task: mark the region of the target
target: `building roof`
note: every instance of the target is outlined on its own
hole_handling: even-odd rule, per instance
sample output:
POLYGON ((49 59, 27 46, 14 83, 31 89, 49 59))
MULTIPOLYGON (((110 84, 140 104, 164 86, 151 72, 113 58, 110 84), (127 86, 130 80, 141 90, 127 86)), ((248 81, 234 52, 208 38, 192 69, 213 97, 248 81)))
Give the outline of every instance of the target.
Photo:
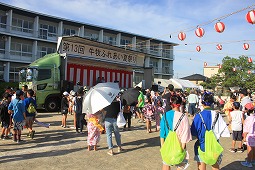
POLYGON ((194 75, 187 76, 180 79, 189 80, 202 81, 204 81, 208 78, 200 74, 192 74, 194 75))

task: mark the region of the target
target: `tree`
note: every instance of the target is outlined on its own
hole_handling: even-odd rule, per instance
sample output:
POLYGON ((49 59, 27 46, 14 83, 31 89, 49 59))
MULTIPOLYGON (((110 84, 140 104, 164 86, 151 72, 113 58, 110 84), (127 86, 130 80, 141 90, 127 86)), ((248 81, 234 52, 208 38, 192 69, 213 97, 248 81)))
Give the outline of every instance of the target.
POLYGON ((217 83, 224 87, 232 87, 236 86, 244 88, 254 89, 255 87, 255 76, 254 72, 255 66, 253 63, 249 63, 248 61, 248 57, 246 56, 241 56, 238 58, 232 58, 228 56, 227 56, 223 58, 222 63, 222 68, 220 69, 219 70, 218 74, 213 77, 217 77, 219 76, 222 78, 216 79, 216 81, 217 83), (252 71, 251 72, 251 74, 248 74, 248 70, 252 71), (237 70, 233 71, 233 69, 234 68, 237 70))

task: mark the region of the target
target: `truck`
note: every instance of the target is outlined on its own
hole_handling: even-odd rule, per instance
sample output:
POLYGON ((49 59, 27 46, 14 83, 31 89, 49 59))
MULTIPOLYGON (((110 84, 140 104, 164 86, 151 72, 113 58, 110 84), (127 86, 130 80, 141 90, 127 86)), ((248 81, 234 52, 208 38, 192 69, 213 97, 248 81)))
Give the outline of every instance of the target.
POLYGON ((61 97, 63 92, 78 89, 78 87, 83 86, 91 87, 95 85, 99 79, 108 82, 118 82, 121 89, 122 88, 129 88, 133 86, 133 68, 139 68, 143 67, 144 61, 144 54, 134 51, 90 40, 76 36, 71 36, 67 37, 59 37, 56 53, 49 54, 36 60, 23 69, 19 73, 19 88, 26 84, 29 89, 33 89, 36 94, 36 101, 39 109, 45 109, 49 112, 60 110, 61 97), (79 81, 79 86, 77 85, 79 81))
POLYGON ((36 93, 36 101, 39 109, 45 109, 50 112, 59 110, 60 107, 61 95, 63 91, 68 91, 73 88, 73 82, 65 80, 65 76, 66 56, 65 54, 53 53, 54 54, 49 54, 35 61, 29 65, 26 69, 22 69, 19 73, 20 80, 19 87, 21 87, 26 84, 29 89, 33 89, 36 93))

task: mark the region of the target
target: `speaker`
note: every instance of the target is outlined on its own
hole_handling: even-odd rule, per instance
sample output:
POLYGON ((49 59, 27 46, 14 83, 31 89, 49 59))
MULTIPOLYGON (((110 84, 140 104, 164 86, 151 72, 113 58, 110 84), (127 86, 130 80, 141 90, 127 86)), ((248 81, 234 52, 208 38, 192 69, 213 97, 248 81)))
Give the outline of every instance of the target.
POLYGON ((153 92, 158 91, 158 85, 152 85, 151 89, 153 90, 151 91, 155 91, 153 92))

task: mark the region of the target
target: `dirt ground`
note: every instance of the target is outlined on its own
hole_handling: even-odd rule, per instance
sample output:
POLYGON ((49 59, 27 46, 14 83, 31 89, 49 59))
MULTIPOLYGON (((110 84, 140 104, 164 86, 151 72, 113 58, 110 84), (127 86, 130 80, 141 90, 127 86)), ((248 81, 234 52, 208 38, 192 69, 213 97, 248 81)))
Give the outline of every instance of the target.
MULTIPOLYGON (((105 153, 107 152, 106 134, 101 135, 101 141, 99 142, 98 151, 87 151, 87 145, 86 141, 87 131, 83 134, 76 134, 75 129, 71 128, 73 125, 73 115, 68 115, 68 124, 69 128, 61 128, 61 115, 57 113, 39 113, 37 117, 39 121, 51 124, 50 128, 39 127, 38 125, 33 126, 36 132, 34 140, 26 137, 27 132, 26 128, 23 132, 22 139, 25 141, 19 144, 15 143, 11 140, 0 140, 0 168, 4 170, 13 169, 24 170, 22 169, 44 170, 57 169, 61 170, 65 169, 86 170, 114 170, 112 169, 120 170, 124 169, 137 170, 158 170, 162 167, 160 152, 159 132, 147 133, 146 132, 144 123, 137 123, 137 119, 132 119, 132 131, 121 131, 121 138, 125 151, 111 156, 105 153)), ((223 159, 221 166, 221 170, 236 170, 253 169, 251 168, 245 168, 240 165, 240 161, 244 160, 246 156, 246 151, 243 153, 231 153, 227 150, 231 147, 231 138, 221 138, 220 141, 224 148, 223 159)), ((195 140, 189 142, 187 147, 190 155, 189 166, 187 169, 192 170, 196 169, 196 163, 193 159, 194 155, 193 148, 195 140)), ((114 144, 116 144, 115 140, 113 137, 114 144)), ((113 150, 117 151, 116 146, 113 150)), ((175 167, 171 169, 176 169, 175 167)))

